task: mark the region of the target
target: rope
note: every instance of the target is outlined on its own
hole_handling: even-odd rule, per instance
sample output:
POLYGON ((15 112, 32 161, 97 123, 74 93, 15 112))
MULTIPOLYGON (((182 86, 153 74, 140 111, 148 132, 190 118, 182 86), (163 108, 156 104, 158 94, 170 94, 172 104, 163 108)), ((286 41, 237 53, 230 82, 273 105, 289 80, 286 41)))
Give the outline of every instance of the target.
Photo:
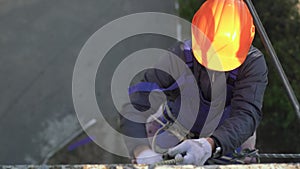
MULTIPOLYGON (((153 150, 158 153, 163 154, 167 152, 168 150, 169 149, 162 148, 156 144, 157 136, 163 131, 167 131, 171 133, 173 135, 180 141, 184 140, 188 138, 194 137, 195 136, 191 133, 183 126, 178 122, 177 122, 175 117, 173 115, 167 103, 165 103, 163 107, 163 110, 166 110, 167 113, 169 118, 171 118, 171 121, 167 120, 167 122, 165 123, 163 122, 158 118, 153 115, 150 116, 153 120, 159 123, 162 127, 160 128, 154 133, 153 138, 150 144, 151 144, 152 151, 153 150)), ((163 113, 162 111, 161 113, 163 113)))

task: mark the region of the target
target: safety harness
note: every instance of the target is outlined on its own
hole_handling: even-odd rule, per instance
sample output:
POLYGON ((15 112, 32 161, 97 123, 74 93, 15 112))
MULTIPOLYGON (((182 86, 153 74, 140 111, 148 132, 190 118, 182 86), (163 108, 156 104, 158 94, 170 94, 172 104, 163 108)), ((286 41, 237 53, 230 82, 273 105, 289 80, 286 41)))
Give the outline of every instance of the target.
MULTIPOLYGON (((200 91, 200 100, 201 100, 199 113, 196 121, 191 131, 188 130, 177 121, 176 120, 176 113, 171 111, 177 109, 172 107, 177 106, 178 102, 168 102, 163 105, 163 110, 161 116, 150 116, 151 120, 146 125, 147 130, 148 138, 153 138, 150 142, 152 147, 156 152, 163 153, 167 152, 167 148, 163 146, 158 146, 157 141, 157 136, 163 132, 168 132, 167 135, 173 135, 172 139, 168 139, 169 144, 171 140, 177 139, 176 144, 186 139, 194 138, 198 138, 199 134, 203 127, 206 121, 209 112, 210 106, 210 102, 205 100, 200 91), (194 132, 196 128, 198 132, 194 132)), ((136 92, 150 92, 154 90, 159 90, 163 92, 170 91, 177 89, 189 81, 185 76, 186 75, 181 75, 173 84, 166 88, 161 88, 158 84, 150 82, 141 82, 134 85, 130 87, 128 91, 130 95, 136 92)), ((190 40, 188 40, 183 42, 184 49, 182 50, 178 45, 177 47, 182 53, 174 53, 178 56, 185 56, 180 59, 183 59, 188 67, 193 71, 194 65, 194 58, 190 40)), ((227 88, 226 103, 229 103, 232 96, 232 91, 236 80, 238 75, 239 68, 234 69, 234 70, 227 72, 227 88)), ((219 125, 229 115, 230 111, 224 111, 221 119, 219 125)), ((228 110, 228 107, 225 107, 225 110, 228 110)), ((173 51, 178 52, 176 49, 173 51)))

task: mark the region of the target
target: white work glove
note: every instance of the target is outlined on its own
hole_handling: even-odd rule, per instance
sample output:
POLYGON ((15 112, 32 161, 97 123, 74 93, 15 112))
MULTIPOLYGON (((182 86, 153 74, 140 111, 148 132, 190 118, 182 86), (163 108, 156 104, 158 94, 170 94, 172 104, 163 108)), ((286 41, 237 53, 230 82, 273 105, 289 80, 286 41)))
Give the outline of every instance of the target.
POLYGON ((137 164, 153 164, 159 162, 163 160, 162 155, 157 153, 150 149, 146 149, 139 153, 137 157, 136 156, 136 160, 137 164))
POLYGON ((199 139, 189 139, 184 141, 175 147, 168 150, 168 154, 171 156, 175 156, 175 159, 179 159, 182 158, 182 154, 185 154, 182 161, 177 164, 187 164, 202 165, 206 162, 208 158, 210 158, 212 153, 212 149, 210 144, 205 138, 201 138, 199 139))

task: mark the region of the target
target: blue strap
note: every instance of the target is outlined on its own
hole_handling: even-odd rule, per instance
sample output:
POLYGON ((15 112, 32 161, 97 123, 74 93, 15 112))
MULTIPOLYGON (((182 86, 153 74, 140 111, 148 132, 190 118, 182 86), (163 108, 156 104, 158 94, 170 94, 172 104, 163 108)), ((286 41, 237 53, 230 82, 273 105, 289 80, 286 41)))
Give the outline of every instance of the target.
POLYGON ((229 72, 229 77, 233 79, 234 80, 236 80, 238 75, 239 67, 229 72))
POLYGON ((189 68, 190 66, 190 69, 193 65, 193 56, 191 46, 192 45, 191 40, 188 40, 184 41, 184 51, 185 61, 189 68))
POLYGON ((141 82, 133 86, 129 87, 128 91, 130 95, 131 94, 137 92, 149 92, 156 89, 162 89, 155 83, 145 82, 141 82))
POLYGON ((128 91, 129 95, 136 92, 150 92, 154 90, 169 91, 170 91, 174 90, 178 88, 184 84, 188 82, 193 82, 193 77, 189 76, 186 76, 186 74, 183 74, 170 86, 168 88, 164 88, 160 87, 155 83, 151 82, 143 82, 137 83, 137 84, 130 87, 129 87, 128 91))

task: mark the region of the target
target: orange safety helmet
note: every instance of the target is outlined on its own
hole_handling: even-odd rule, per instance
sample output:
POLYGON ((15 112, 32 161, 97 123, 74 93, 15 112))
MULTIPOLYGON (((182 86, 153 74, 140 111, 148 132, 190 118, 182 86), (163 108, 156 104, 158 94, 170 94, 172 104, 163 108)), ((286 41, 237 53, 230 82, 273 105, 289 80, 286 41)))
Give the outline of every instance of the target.
POLYGON ((194 15, 192 22, 192 47, 194 55, 198 62, 209 69, 219 71, 230 71, 240 66, 244 62, 246 58, 255 34, 255 28, 252 17, 247 6, 243 0, 207 0, 194 15))

